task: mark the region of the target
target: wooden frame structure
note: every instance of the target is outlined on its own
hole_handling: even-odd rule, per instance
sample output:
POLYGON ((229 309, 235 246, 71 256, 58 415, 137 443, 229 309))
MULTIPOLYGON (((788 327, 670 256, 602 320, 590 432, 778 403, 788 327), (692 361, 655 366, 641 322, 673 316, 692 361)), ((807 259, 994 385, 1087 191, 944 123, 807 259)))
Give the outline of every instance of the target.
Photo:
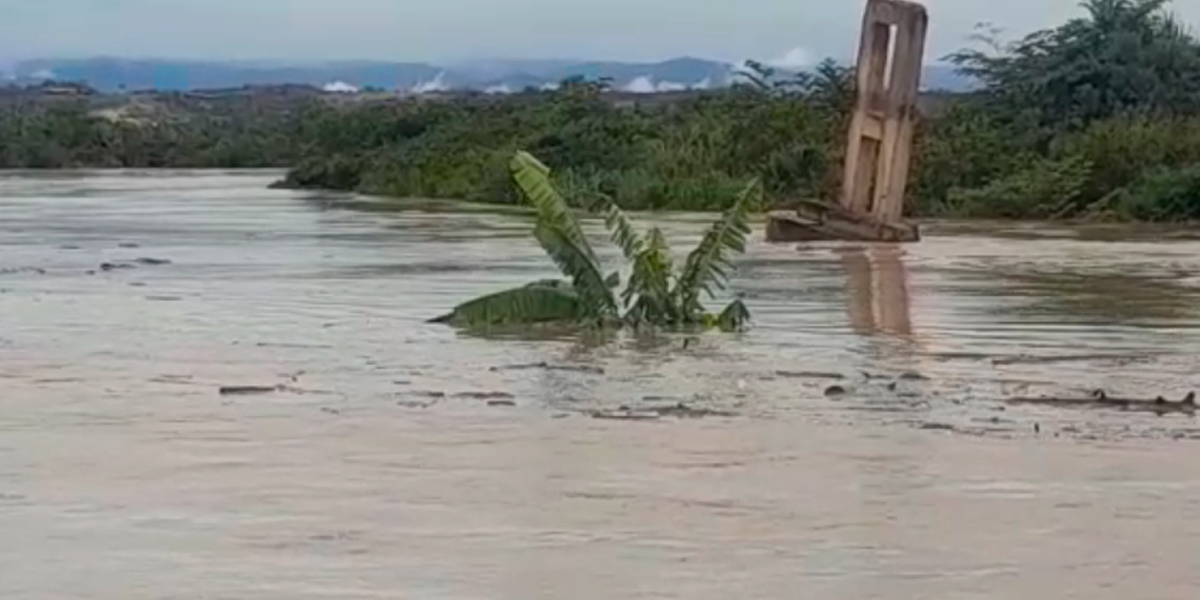
POLYGON ((836 205, 817 201, 801 201, 794 210, 774 212, 770 214, 766 238, 770 241, 803 241, 821 239, 848 239, 864 241, 918 241, 918 228, 901 222, 912 153, 912 143, 918 115, 917 106, 929 16, 923 6, 906 0, 868 0, 864 16, 857 68, 857 100, 849 132, 840 199, 836 205))
POLYGON ((880 221, 888 223, 900 221, 902 214, 917 113, 917 104, 928 20, 924 6, 903 0, 869 0, 864 19, 857 72, 858 100, 849 134, 845 164, 841 205, 854 213, 871 215, 880 221))

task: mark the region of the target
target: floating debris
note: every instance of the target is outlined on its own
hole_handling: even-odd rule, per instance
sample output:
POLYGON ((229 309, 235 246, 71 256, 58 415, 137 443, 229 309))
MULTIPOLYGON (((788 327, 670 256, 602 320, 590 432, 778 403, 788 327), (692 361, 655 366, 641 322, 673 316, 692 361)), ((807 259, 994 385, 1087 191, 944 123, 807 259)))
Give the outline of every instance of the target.
POLYGON ((599 375, 603 375, 607 373, 603 368, 583 365, 552 365, 546 362, 541 362, 537 363, 513 365, 509 365, 500 367, 492 367, 490 370, 494 372, 516 370, 530 370, 539 369, 553 371, 558 371, 575 372, 599 375))
POLYGON ((436 391, 417 391, 410 394, 414 396, 436 399, 445 399, 448 395, 444 392, 436 391))
POLYGON ((504 392, 465 392, 455 394, 454 398, 464 399, 487 400, 510 400, 516 398, 512 395, 504 392))
POLYGON ((950 424, 931 422, 927 422, 920 424, 919 429, 923 430, 944 431, 955 431, 956 427, 950 424))
POLYGON ((1054 397, 1022 398, 1013 398, 1005 401, 1010 405, 1036 405, 1081 408, 1112 408, 1124 410, 1149 412, 1158 414, 1177 413, 1194 415, 1197 411, 1196 392, 1191 392, 1180 401, 1172 402, 1161 396, 1151 400, 1143 399, 1109 397, 1104 390, 1096 390, 1086 397, 1080 398, 1054 397))
POLYGON ((235 395, 261 395, 274 393, 281 390, 280 386, 222 386, 219 390, 220 395, 224 396, 235 395))
POLYGON ((36 267, 19 267, 15 268, 10 268, 0 269, 0 275, 7 275, 29 273, 43 275, 47 273, 44 269, 36 267))
POLYGON ((1116 361, 1127 362, 1148 361, 1153 357, 1144 355, 1116 354, 1080 354, 1078 355, 1044 356, 1021 355, 992 358, 992 363, 996 365, 1041 364, 1050 364, 1070 362, 1116 361))
POLYGON ((911 372, 906 372, 899 376, 899 379, 903 381, 929 381, 930 378, 922 374, 915 372, 909 371, 911 372))
POLYGON ((690 407, 680 401, 679 403, 672 405, 663 407, 659 407, 648 409, 663 417, 690 418, 723 417, 736 417, 737 413, 701 408, 696 408, 690 407))
POLYGON ((804 371, 800 372, 782 371, 776 371, 775 374, 779 377, 795 379, 824 379, 842 380, 846 377, 839 373, 810 372, 804 371))
POLYGON ((118 244, 118 248, 128 249, 139 248, 140 246, 139 244, 130 242, 123 242, 118 244))
POLYGON ((516 407, 517 405, 514 400, 500 399, 496 399, 492 400, 487 400, 487 406, 492 407, 516 407))
POLYGON ((606 420, 645 421, 659 420, 661 416, 658 412, 652 411, 636 411, 632 410, 627 407, 621 407, 616 410, 606 411, 594 411, 590 414, 592 418, 606 420))
POLYGON ((844 396, 847 392, 847 390, 841 386, 835 385, 827 388, 824 393, 826 397, 837 397, 844 396))
POLYGON ((173 264, 171 260, 155 258, 142 257, 134 260, 134 263, 144 265, 155 266, 168 265, 173 264))
POLYGON ((437 399, 431 402, 405 401, 398 401, 397 405, 404 408, 417 409, 427 409, 437 404, 437 399))

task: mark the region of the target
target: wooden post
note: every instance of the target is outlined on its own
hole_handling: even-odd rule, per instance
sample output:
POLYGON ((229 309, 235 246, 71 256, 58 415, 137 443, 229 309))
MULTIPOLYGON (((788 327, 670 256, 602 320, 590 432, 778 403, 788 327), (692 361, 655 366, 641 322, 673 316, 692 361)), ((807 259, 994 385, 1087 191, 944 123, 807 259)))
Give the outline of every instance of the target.
POLYGON ((928 19, 924 6, 903 0, 868 0, 864 18, 857 73, 858 99, 851 125, 845 162, 841 203, 844 208, 856 214, 867 215, 884 224, 896 223, 901 219, 910 163, 928 19))

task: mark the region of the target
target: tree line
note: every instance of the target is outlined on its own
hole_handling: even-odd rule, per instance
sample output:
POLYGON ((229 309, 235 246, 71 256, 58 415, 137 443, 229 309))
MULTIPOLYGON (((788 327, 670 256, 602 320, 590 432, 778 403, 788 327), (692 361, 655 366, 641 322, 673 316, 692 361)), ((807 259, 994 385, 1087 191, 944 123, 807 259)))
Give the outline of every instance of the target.
MULTIPOLYGON (((752 178, 760 182, 768 202, 837 197, 847 121, 854 97, 853 72, 828 62, 808 74, 783 74, 752 62, 739 85, 663 102, 654 98, 616 103, 603 81, 568 80, 555 91, 338 104, 315 100, 285 109, 244 103, 225 110, 145 123, 99 118, 83 104, 59 103, 0 106, 0 167, 291 167, 282 185, 501 203, 519 202, 508 165, 515 152, 529 151, 552 169, 554 184, 568 202, 581 206, 605 198, 627 209, 722 210, 752 178)), ((992 34, 975 36, 974 46, 948 58, 980 84, 974 92, 946 97, 938 111, 921 119, 906 210, 914 216, 1048 219, 1069 218, 1176 221, 1200 219, 1200 41, 1169 12, 1169 0, 1087 0, 1076 19, 1005 43, 992 34)))

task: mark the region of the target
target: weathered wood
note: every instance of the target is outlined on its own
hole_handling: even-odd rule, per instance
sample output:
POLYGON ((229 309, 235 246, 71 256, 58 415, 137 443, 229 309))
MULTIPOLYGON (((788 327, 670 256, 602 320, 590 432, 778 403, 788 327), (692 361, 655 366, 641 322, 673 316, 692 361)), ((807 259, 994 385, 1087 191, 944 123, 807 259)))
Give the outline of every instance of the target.
POLYGON ((868 0, 864 16, 857 68, 858 96, 847 141, 841 195, 838 206, 811 201, 802 202, 794 211, 779 211, 768 215, 767 241, 853 240, 857 241, 914 242, 921 238, 915 225, 902 224, 903 208, 909 174, 928 18, 924 6, 903 0, 868 0))
POLYGON ((915 242, 920 240, 919 227, 904 223, 882 223, 869 216, 850 213, 837 206, 808 201, 793 210, 774 211, 768 214, 766 238, 770 242, 797 242, 829 240, 891 242, 915 242))
POLYGON ((841 204, 853 212, 871 214, 881 222, 895 222, 901 219, 910 162, 928 18, 924 6, 903 0, 868 0, 863 22, 858 63, 858 98, 850 129, 844 171, 841 204))

